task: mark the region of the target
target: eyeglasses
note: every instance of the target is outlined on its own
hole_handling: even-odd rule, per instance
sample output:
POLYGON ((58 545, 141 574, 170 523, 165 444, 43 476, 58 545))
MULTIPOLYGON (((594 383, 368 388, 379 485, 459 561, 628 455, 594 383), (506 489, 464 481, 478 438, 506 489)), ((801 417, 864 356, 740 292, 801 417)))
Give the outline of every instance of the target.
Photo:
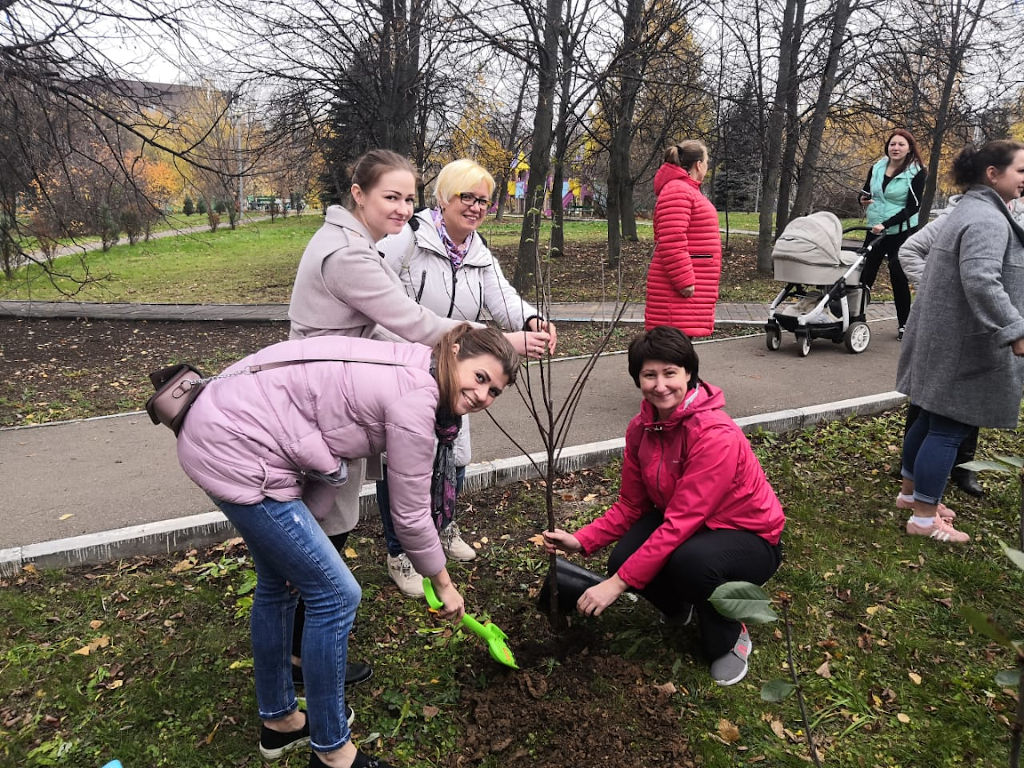
POLYGON ((462 193, 458 195, 461 202, 468 207, 472 207, 474 204, 480 206, 487 207, 490 201, 489 198, 483 197, 477 197, 471 193, 462 193))

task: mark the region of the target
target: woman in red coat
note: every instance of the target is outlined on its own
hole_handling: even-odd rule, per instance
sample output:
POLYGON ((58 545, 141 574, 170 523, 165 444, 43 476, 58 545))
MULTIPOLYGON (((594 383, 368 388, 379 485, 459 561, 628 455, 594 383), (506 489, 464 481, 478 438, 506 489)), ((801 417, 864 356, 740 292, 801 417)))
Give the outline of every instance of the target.
POLYGON ((751 643, 746 627, 719 614, 708 599, 716 587, 728 581, 766 582, 775 572, 781 560, 780 538, 786 521, 782 507, 740 427, 722 410, 725 400, 721 390, 698 379, 699 360, 690 340, 675 328, 661 326, 633 339, 628 352, 629 372, 644 396, 640 412, 627 427, 619 500, 600 517, 571 534, 561 529, 543 532, 546 550, 591 555, 614 542, 608 565, 609 578, 586 590, 576 604, 582 614, 599 615, 628 588, 640 593, 665 614, 687 623, 692 610, 699 619, 703 649, 711 664, 711 675, 721 686, 736 683, 746 675, 751 643))
POLYGON ((692 337, 709 336, 714 330, 715 304, 717 300, 721 267, 721 243, 717 213, 712 203, 699 190, 708 169, 707 147, 698 140, 690 140, 667 148, 663 164, 654 177, 654 188, 657 198, 654 213, 655 248, 647 279, 645 326, 647 330, 659 325, 672 325, 692 337))

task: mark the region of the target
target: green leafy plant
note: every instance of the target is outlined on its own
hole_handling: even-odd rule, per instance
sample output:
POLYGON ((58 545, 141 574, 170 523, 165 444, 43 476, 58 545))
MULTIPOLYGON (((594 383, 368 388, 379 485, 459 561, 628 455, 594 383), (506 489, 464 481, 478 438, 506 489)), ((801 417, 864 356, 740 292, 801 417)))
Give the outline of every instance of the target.
POLYGON ((1016 474, 1020 482, 1020 498, 1019 547, 1024 550, 1024 457, 1016 456, 997 455, 994 460, 975 460, 958 465, 960 468, 970 471, 993 471, 1016 474))
MULTIPOLYGON (((711 595, 710 602, 721 615, 734 620, 752 624, 762 624, 777 621, 778 617, 771 606, 771 599, 761 587, 750 582, 736 581, 719 585, 711 595)), ((819 768, 821 764, 814 741, 812 724, 809 719, 793 651, 792 628, 789 613, 791 597, 784 593, 779 596, 786 641, 788 667, 792 681, 780 679, 770 680, 762 686, 761 697, 763 701, 775 703, 785 701, 791 694, 796 694, 805 736, 811 760, 819 768)))
MULTIPOLYGON (((970 606, 964 606, 961 610, 961 614, 976 631, 1010 650, 1016 657, 1016 670, 1001 670, 995 677, 995 682, 1002 687, 1015 688, 1017 701, 1016 721, 1011 725, 1010 768, 1018 768, 1020 761, 1022 738, 1024 731, 1024 667, 1024 640, 1011 638, 1008 631, 997 623, 992 617, 970 606)), ((1017 568, 1024 572, 1024 552, 1010 547, 1004 542, 1000 540, 999 544, 1004 553, 1017 568)), ((970 462, 975 465, 984 462, 970 462)))

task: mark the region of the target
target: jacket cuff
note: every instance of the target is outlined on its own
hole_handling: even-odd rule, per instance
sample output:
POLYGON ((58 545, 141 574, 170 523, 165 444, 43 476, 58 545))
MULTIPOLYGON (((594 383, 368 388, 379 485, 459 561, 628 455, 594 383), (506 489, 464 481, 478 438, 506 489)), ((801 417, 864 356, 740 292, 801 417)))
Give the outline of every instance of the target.
POLYGON ((533 319, 537 319, 543 321, 543 318, 538 314, 528 316, 524 321, 522 330, 527 332, 531 331, 529 324, 533 319))

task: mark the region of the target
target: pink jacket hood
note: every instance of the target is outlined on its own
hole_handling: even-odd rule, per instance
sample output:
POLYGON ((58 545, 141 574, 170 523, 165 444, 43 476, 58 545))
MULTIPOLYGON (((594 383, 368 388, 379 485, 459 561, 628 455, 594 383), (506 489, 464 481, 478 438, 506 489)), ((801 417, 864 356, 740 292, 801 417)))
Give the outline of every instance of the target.
POLYGON ((656 195, 660 195, 664 187, 669 181, 676 180, 681 180, 698 188, 702 185, 691 177, 687 170, 671 163, 664 163, 657 171, 654 178, 654 190, 656 195))

